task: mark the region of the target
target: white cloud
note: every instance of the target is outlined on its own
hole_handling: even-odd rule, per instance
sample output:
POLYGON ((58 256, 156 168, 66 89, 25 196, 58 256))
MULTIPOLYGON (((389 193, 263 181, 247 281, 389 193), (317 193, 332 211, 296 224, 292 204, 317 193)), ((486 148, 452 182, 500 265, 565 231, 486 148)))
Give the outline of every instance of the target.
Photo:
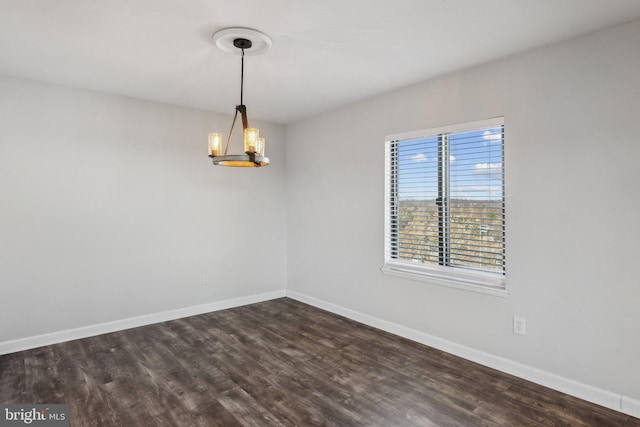
POLYGON ((424 162, 428 160, 427 156, 423 153, 418 153, 411 157, 411 158, 413 161, 418 162, 424 162))
POLYGON ((499 200, 502 196, 502 186, 486 185, 470 185, 468 186, 455 186, 451 188, 451 194, 453 198, 473 200, 485 199, 499 200))
POLYGON ((498 185, 468 185, 466 186, 453 186, 451 190, 453 192, 458 192, 473 193, 484 192, 497 193, 502 191, 502 187, 498 185))
POLYGON ((500 175, 502 172, 502 163, 500 162, 498 163, 481 163, 475 164, 474 169, 474 173, 486 175, 500 175))
POLYGON ((482 136, 484 140, 492 142, 500 142, 502 139, 502 133, 500 132, 494 132, 487 130, 485 130, 482 136))

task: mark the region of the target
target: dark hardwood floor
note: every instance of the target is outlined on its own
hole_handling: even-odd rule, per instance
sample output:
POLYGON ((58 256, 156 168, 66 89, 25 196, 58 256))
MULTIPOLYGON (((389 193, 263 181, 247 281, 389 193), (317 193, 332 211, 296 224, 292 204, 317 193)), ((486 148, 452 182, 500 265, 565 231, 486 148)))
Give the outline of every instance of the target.
POLYGON ((563 394, 286 298, 0 356, 0 403, 65 403, 70 405, 71 426, 287 426, 291 425, 378 426, 640 426, 640 420, 563 394))

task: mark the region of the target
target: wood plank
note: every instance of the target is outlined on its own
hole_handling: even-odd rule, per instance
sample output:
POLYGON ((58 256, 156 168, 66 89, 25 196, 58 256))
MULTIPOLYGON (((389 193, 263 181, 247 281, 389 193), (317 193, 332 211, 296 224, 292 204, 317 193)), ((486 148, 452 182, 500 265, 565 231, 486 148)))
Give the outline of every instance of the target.
POLYGON ((275 300, 11 354, 0 357, 0 403, 66 403, 70 405, 71 424, 75 426, 240 426, 244 425, 277 426, 311 425, 424 426, 640 426, 640 420, 566 395, 287 298, 275 300))

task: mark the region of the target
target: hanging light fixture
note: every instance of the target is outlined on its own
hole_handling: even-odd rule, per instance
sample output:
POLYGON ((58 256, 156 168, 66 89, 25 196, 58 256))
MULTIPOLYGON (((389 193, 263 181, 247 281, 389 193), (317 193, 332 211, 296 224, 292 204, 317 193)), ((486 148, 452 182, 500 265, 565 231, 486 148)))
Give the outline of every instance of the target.
POLYGON ((269 165, 270 161, 265 155, 265 139, 259 136, 259 129, 250 127, 248 122, 246 108, 243 102, 244 64, 245 50, 249 56, 259 54, 268 50, 271 46, 271 40, 266 34, 246 28, 229 28, 214 33, 212 39, 221 50, 241 55, 241 73, 240 104, 236 106, 235 113, 225 146, 223 151, 223 138, 221 133, 211 133, 208 137, 208 146, 209 156, 212 160, 214 165, 238 167, 257 167, 269 165), (244 145, 244 154, 228 154, 229 147, 231 142, 238 114, 240 114, 242 122, 244 145))

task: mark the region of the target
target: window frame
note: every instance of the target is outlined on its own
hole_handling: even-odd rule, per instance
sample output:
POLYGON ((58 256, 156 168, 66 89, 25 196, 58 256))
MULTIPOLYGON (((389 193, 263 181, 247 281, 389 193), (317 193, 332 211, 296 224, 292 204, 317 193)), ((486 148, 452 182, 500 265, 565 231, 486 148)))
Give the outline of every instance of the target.
MULTIPOLYGON (((391 232, 393 219, 398 220, 392 209, 392 186, 397 194, 397 165, 394 173, 392 166, 393 159, 391 150, 392 144, 407 140, 438 137, 444 135, 468 132, 497 127, 503 127, 502 155, 503 169, 504 170, 505 145, 504 138, 504 117, 497 117, 491 119, 469 122, 390 135, 385 138, 385 186, 384 263, 382 272, 388 275, 466 290, 504 297, 507 293, 506 284, 506 269, 502 274, 466 269, 461 267, 429 264, 421 264, 392 258, 392 241, 391 232)), ((440 164, 438 168, 438 174, 447 173, 448 165, 440 164)), ((506 223, 505 225, 503 252, 506 257, 506 223)), ((505 178, 503 173, 502 181, 503 199, 504 204, 505 178)))

